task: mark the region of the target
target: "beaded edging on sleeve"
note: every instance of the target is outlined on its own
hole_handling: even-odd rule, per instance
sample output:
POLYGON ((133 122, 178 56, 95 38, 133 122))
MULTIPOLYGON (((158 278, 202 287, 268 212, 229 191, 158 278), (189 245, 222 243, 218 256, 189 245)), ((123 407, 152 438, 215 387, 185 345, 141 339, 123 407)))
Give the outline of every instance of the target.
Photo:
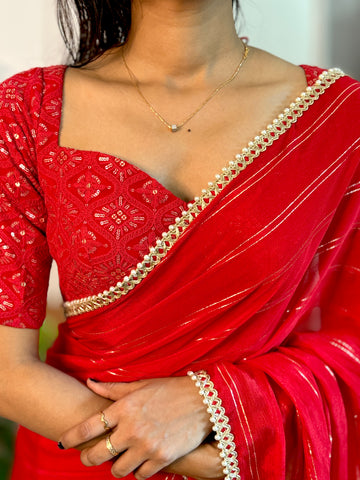
POLYGON ((212 428, 215 433, 215 439, 218 443, 218 447, 220 451, 220 456, 222 460, 223 472, 225 476, 225 480, 241 480, 238 464, 236 448, 228 417, 226 416, 224 407, 216 389, 208 374, 204 371, 195 372, 190 371, 186 374, 191 377, 195 384, 199 389, 199 393, 203 398, 203 403, 208 406, 207 410, 210 415, 210 420, 213 424, 212 428))

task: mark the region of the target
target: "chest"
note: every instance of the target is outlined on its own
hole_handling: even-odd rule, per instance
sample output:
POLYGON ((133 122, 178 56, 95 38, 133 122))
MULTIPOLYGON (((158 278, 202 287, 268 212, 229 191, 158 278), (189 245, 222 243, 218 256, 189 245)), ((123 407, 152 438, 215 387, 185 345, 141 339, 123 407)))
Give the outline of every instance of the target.
MULTIPOLYGON (((98 90, 94 95, 94 87, 85 93, 78 89, 74 91, 69 82, 65 94, 59 138, 59 144, 65 147, 72 147, 84 151, 101 152, 120 158, 137 167, 155 179, 177 197, 187 202, 191 201, 205 189, 208 185, 237 154, 287 106, 287 100, 291 97, 288 90, 268 92, 265 86, 261 92, 251 90, 240 93, 232 90, 223 93, 203 107, 176 133, 171 132, 136 94, 132 89, 121 88, 116 91, 110 88, 98 90)), ((166 120, 172 124, 181 123, 202 104, 203 95, 191 95, 182 102, 175 98, 172 103, 160 103, 162 113, 166 111, 166 120)))

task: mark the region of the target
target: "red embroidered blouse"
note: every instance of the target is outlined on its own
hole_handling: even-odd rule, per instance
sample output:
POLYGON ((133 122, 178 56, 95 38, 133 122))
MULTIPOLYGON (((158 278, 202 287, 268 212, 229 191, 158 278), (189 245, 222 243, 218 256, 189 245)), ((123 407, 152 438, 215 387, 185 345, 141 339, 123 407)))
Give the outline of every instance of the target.
POLYGON ((65 65, 46 68, 38 68, 16 75, 3 83, 0 88, 0 189, 1 193, 0 212, 1 217, 0 234, 1 255, 0 266, 0 305, 1 323, 16 327, 39 328, 44 320, 49 273, 52 257, 58 265, 61 290, 65 299, 84 297, 104 290, 130 272, 148 251, 150 247, 186 208, 186 204, 149 175, 130 163, 114 156, 91 151, 83 151, 59 146, 58 139, 61 116, 63 84, 65 65))
MULTIPOLYGON (((1 84, 0 89, 0 246, 0 320, 2 324, 18 327, 39 328, 44 320, 46 304, 46 294, 52 257, 58 265, 61 291, 65 300, 85 297, 103 291, 130 272, 149 250, 186 207, 186 202, 178 198, 155 179, 130 163, 114 156, 92 151, 85 151, 59 146, 58 140, 62 107, 63 82, 66 65, 36 68, 16 75, 1 84)), ((304 66, 309 86, 316 80, 320 69, 304 66)))

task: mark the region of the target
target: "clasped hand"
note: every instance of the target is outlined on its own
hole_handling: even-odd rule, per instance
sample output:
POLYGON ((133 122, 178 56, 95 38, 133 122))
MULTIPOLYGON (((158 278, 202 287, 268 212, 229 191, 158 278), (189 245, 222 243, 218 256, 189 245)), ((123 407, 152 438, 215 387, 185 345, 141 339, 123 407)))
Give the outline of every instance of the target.
MULTIPOLYGON (((212 426, 209 420, 209 416, 195 385, 189 377, 172 377, 156 379, 144 380, 128 383, 96 383, 88 380, 88 387, 97 394, 114 402, 103 412, 111 430, 110 437, 112 446, 119 454, 112 466, 112 474, 119 479, 133 472, 137 480, 143 480, 153 475, 173 463, 181 465, 182 459, 192 452, 191 456, 198 459, 201 448, 197 449, 209 434, 212 426)), ((60 440, 64 448, 75 448, 94 439, 99 439, 95 444, 82 450, 81 455, 81 462, 87 466, 99 465, 113 458, 106 445, 104 434, 104 425, 99 414, 97 414, 67 431, 60 440)))

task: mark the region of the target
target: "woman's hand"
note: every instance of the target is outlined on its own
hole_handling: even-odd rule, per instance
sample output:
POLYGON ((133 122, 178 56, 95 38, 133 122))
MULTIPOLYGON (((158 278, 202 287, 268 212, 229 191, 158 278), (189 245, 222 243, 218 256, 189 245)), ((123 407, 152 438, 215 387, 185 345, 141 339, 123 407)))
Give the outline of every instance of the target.
MULTIPOLYGON (((129 383, 95 383, 88 380, 88 387, 94 392, 103 397, 111 399, 115 402, 103 411, 112 431, 109 432, 111 445, 119 454, 112 468, 112 474, 120 479, 133 471, 138 480, 146 479, 196 449, 210 433, 212 425, 206 408, 193 381, 188 377, 173 377, 138 381, 129 383)), ((64 448, 73 448, 104 434, 104 425, 98 413, 66 432, 60 440, 64 448)), ((87 466, 99 465, 113 458, 106 445, 106 440, 102 437, 96 445, 81 451, 81 462, 87 466)))
POLYGON ((177 460, 164 469, 165 472, 190 477, 197 480, 219 480, 224 478, 223 467, 221 463, 221 458, 219 454, 219 450, 217 447, 217 442, 213 442, 209 443, 204 443, 194 450, 185 456, 177 460))

